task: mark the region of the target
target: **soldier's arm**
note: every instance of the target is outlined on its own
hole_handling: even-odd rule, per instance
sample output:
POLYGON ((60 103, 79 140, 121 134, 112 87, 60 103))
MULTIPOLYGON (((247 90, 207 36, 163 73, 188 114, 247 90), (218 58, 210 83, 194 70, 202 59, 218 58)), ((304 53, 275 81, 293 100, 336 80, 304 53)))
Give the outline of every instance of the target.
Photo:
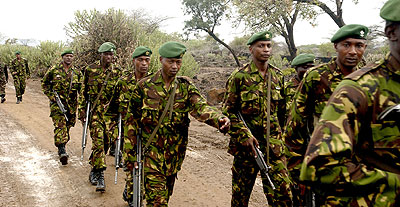
POLYGON ((25 65, 26 73, 29 79, 30 75, 30 71, 29 67, 28 62, 29 61, 25 60, 25 65))
MULTIPOLYGON (((337 89, 332 95, 327 105, 323 111, 320 121, 314 131, 303 162, 301 170, 300 179, 313 185, 318 191, 331 193, 336 192, 340 192, 345 196, 354 196, 358 190, 369 190, 374 191, 382 184, 388 184, 391 179, 392 185, 399 185, 399 179, 395 179, 395 174, 377 169, 370 166, 368 167, 354 158, 355 149, 358 143, 362 123, 368 115, 363 116, 368 106, 369 98, 355 83, 348 80, 342 81, 347 85, 339 85, 337 89)), ((370 124, 368 121, 363 123, 370 124)))
POLYGON ((78 102, 78 119, 82 121, 84 119, 86 111, 87 104, 86 102, 88 99, 87 87, 88 87, 87 83, 88 79, 88 68, 86 68, 82 76, 82 82, 81 88, 79 93, 78 102))
POLYGON ((43 78, 41 84, 43 92, 50 100, 54 100, 53 94, 52 91, 53 86, 52 85, 53 75, 53 71, 51 67, 46 73, 43 78))

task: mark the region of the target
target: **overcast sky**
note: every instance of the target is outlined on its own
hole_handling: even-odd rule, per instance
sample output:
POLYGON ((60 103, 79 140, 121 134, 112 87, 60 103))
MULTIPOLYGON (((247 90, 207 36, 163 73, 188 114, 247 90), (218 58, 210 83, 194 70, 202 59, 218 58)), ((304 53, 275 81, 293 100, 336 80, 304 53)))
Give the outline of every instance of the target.
MULTIPOLYGON (((147 11, 151 16, 166 16, 171 18, 163 23, 162 30, 169 33, 174 32, 182 32, 183 26, 183 21, 189 17, 184 17, 181 2, 181 0, 79 0, 69 0, 65 1, 53 0, 4 0, 1 2, 0 15, 0 34, 9 38, 28 39, 60 41, 67 41, 67 37, 65 33, 64 26, 74 21, 74 12, 78 10, 90 10, 95 9, 103 11, 109 8, 113 8, 126 10, 143 9, 147 11)), ((350 0, 346 0, 343 7, 344 19, 346 24, 356 23, 368 26, 375 24, 383 25, 382 19, 379 16, 379 10, 382 6, 385 0, 359 0, 360 2, 356 7, 350 0)), ((297 45, 312 44, 319 44, 323 42, 328 42, 333 33, 338 29, 332 20, 326 14, 319 17, 317 22, 318 26, 313 28, 310 24, 303 22, 297 22, 295 26, 295 41, 297 45)), ((228 42, 232 40, 235 36, 240 36, 245 35, 241 29, 231 29, 231 25, 227 22, 216 28, 215 32, 221 35, 224 40, 228 42)), ((280 37, 275 40, 284 41, 280 37)))

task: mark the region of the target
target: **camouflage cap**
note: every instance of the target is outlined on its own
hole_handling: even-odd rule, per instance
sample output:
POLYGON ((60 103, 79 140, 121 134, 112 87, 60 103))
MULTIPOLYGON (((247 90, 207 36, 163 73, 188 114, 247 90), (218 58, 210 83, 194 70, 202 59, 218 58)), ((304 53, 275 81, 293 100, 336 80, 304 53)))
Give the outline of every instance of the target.
POLYGON ((148 47, 142 46, 140 46, 136 48, 132 55, 132 59, 140 56, 151 56, 152 52, 148 47))
POLYGON ((380 12, 380 16, 384 19, 388 21, 396 22, 400 22, 400 0, 388 0, 381 9, 380 12))
POLYGON ((22 53, 18 50, 16 52, 15 50, 15 55, 20 54, 22 53))
POLYGON ((61 56, 63 56, 67 54, 74 54, 74 53, 72 49, 65 49, 61 54, 61 56))
POLYGON ((335 33, 331 39, 331 42, 334 43, 340 42, 340 41, 345 39, 346 38, 365 39, 369 31, 369 30, 366 26, 358 24, 349 24, 342 27, 335 33))
POLYGON ((159 49, 159 53, 161 57, 170 58, 182 58, 186 51, 186 47, 182 44, 178 42, 171 41, 164 43, 159 49))
POLYGON ((297 56, 292 60, 291 64, 292 66, 296 66, 306 63, 310 62, 314 62, 315 56, 316 55, 311 54, 303 53, 305 54, 301 54, 297 56))
POLYGON ((268 31, 261 31, 263 32, 259 32, 252 35, 247 42, 247 45, 251 45, 256 42, 259 41, 270 41, 272 37, 272 34, 268 31))
POLYGON ((104 43, 99 47, 98 51, 99 53, 110 52, 115 52, 116 48, 114 44, 110 42, 106 42, 104 43))

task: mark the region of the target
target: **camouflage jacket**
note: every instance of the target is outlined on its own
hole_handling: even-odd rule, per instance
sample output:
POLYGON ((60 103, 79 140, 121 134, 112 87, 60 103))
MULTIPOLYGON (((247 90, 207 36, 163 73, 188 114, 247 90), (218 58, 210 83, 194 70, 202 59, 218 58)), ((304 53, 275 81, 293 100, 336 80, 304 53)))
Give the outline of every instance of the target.
POLYGON ((0 81, 4 81, 3 80, 6 82, 8 82, 8 74, 7 65, 4 64, 0 62, 0 81))
POLYGON ((300 84, 301 80, 298 79, 297 72, 295 75, 291 77, 288 81, 285 81, 285 86, 284 86, 286 97, 286 104, 287 112, 291 111, 290 110, 291 102, 292 104, 295 95, 298 89, 298 87, 300 84))
POLYGON ((296 181, 298 178, 300 164, 303 159, 311 134, 314 128, 314 123, 317 122, 330 96, 341 80, 345 77, 336 63, 336 58, 333 58, 329 63, 323 64, 309 69, 302 80, 290 108, 290 112, 286 126, 286 128, 283 136, 291 155, 288 158, 288 167, 296 181))
POLYGON ((112 64, 104 71, 101 66, 99 60, 97 62, 87 67, 84 73, 83 84, 79 100, 79 119, 82 120, 85 115, 86 105, 87 105, 86 101, 90 99, 91 105, 91 112, 99 114, 102 116, 108 114, 118 114, 118 107, 111 102, 115 86, 122 73, 120 69, 112 64), (104 84, 103 92, 100 95, 99 93, 104 84), (110 73, 108 80, 106 82, 106 78, 108 73, 110 73), (96 103, 94 103, 98 96, 100 96, 96 103))
POLYGON ((400 163, 399 159, 400 153, 400 122, 399 115, 382 120, 377 117, 386 109, 400 103, 400 62, 390 55, 374 66, 362 69, 347 76, 345 80, 340 83, 330 99, 313 134, 302 165, 300 179, 315 184, 315 188, 329 195, 340 191, 339 197, 354 197, 352 198, 342 198, 355 206, 400 206, 400 163))
POLYGON ((138 122, 128 122, 128 127, 127 134, 131 143, 136 143, 135 131, 138 127, 142 127, 142 146, 145 146, 151 134, 158 124, 161 115, 168 101, 169 96, 172 92, 175 84, 177 84, 172 113, 168 112, 162 121, 153 141, 145 153, 145 166, 166 175, 171 175, 177 173, 181 168, 184 158, 188 141, 189 113, 196 119, 209 125, 218 128, 219 126, 218 119, 225 116, 215 108, 208 105, 196 87, 185 77, 176 77, 175 82, 171 83, 169 91, 165 88, 165 84, 161 74, 161 69, 159 71, 140 80, 133 90, 132 97, 130 101, 128 111, 138 122))
POLYGON ((82 75, 80 71, 73 67, 69 68, 68 72, 65 72, 62 62, 55 65, 47 71, 42 80, 42 89, 44 93, 50 100, 50 108, 51 112, 50 116, 62 113, 57 104, 56 101, 55 95, 53 91, 57 92, 65 108, 70 115, 75 115, 77 110, 78 102, 78 93, 80 92, 81 88, 82 75))
MULTIPOLYGON (((240 143, 245 141, 252 135, 259 141, 261 149, 265 151, 266 144, 267 114, 267 83, 269 78, 261 76, 255 64, 252 62, 242 68, 234 71, 229 78, 226 85, 226 92, 223 105, 223 112, 228 116, 231 121, 231 127, 229 133, 231 136, 228 152, 233 155, 239 153, 249 153, 248 150, 243 150, 240 143), (243 122, 238 120, 237 114, 239 111, 251 132, 245 127, 243 122)), ((277 139, 278 135, 281 131, 281 123, 283 123, 285 118, 285 100, 283 76, 280 70, 269 64, 269 69, 271 72, 271 96, 270 129, 270 145, 277 156, 281 155, 283 148, 283 142, 277 139)))
POLYGON ((10 66, 10 71, 13 77, 20 76, 26 77, 30 77, 30 71, 28 65, 28 60, 24 58, 21 58, 21 59, 19 62, 17 58, 16 58, 12 60, 10 66))

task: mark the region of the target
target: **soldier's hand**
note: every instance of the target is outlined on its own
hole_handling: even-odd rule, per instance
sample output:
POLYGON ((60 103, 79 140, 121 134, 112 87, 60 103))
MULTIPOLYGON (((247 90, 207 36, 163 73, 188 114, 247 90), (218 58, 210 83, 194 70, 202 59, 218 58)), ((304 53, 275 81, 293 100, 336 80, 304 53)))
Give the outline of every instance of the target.
POLYGON ((252 155, 255 156, 257 155, 255 147, 258 147, 259 145, 258 141, 253 136, 252 135, 249 139, 242 143, 242 146, 246 147, 247 149, 252 151, 252 155))
POLYGON ((224 134, 228 132, 230 128, 231 123, 229 119, 230 118, 225 117, 223 118, 218 120, 219 124, 219 128, 220 132, 224 133, 224 134))

